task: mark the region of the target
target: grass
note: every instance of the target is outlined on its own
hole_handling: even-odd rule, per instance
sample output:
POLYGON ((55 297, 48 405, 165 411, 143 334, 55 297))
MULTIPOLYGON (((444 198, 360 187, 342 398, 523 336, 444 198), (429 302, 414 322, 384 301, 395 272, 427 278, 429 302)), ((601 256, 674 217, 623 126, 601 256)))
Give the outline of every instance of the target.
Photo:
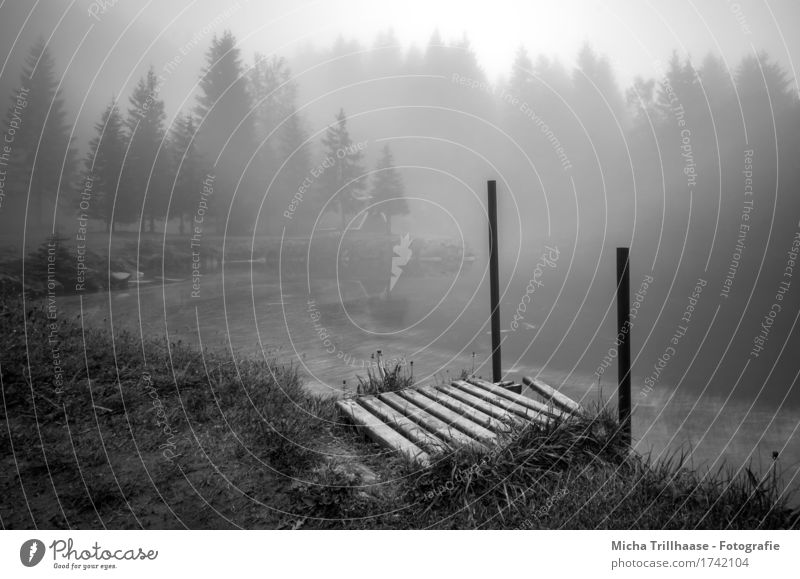
MULTIPOLYGON (((798 528, 798 516, 782 493, 776 468, 761 476, 749 470, 740 475, 722 469, 706 475, 687 468, 681 454, 659 462, 629 451, 619 435, 613 415, 600 406, 586 416, 546 427, 512 427, 496 450, 485 453, 463 447, 423 468, 361 440, 351 429, 339 423, 333 400, 307 394, 295 367, 258 359, 233 359, 223 353, 196 350, 182 345, 94 328, 82 328, 78 320, 50 320, 44 307, 0 299, 0 369, 3 413, 0 417, 0 521, 5 528, 401 528, 508 529, 597 528, 712 529, 798 528), (60 384, 55 383, 54 346, 58 353, 60 384)), ((398 364, 382 379, 371 370, 359 383, 362 394, 389 391, 413 385, 413 374, 398 364)))
POLYGON ((154 340, 141 341, 129 334, 82 328, 76 320, 48 320, 45 308, 30 307, 24 314, 20 302, 3 301, 0 310, 3 413, 0 417, 0 454, 3 458, 0 479, 3 499, 0 510, 3 526, 12 528, 51 527, 194 527, 279 526, 290 511, 292 480, 326 461, 317 446, 335 416, 333 402, 309 396, 301 386, 296 368, 261 360, 233 360, 217 353, 196 351, 183 345, 154 340), (55 381, 54 351, 58 352, 60 384, 55 381))
POLYGON ((357 395, 377 395, 386 392, 393 392, 414 386, 413 371, 413 361, 408 368, 404 363, 396 363, 393 367, 385 368, 380 361, 380 352, 378 352, 378 360, 377 364, 381 364, 381 368, 377 368, 367 367, 367 377, 357 376, 358 383, 356 391, 357 395))

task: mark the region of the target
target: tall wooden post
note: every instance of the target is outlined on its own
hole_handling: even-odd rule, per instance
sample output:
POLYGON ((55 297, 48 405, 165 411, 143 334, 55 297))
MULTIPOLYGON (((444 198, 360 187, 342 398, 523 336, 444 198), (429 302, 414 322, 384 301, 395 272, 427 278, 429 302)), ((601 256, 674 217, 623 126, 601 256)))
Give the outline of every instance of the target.
POLYGON ((502 381, 500 316, 499 307, 499 262, 497 214, 496 181, 491 179, 488 183, 488 207, 490 254, 490 288, 492 359, 493 381, 496 383, 502 381))
POLYGON ((629 248, 625 247, 617 248, 616 259, 617 283, 617 338, 619 342, 618 359, 618 408, 620 429, 625 440, 629 446, 632 439, 631 418, 631 391, 630 316, 630 277, 629 248))

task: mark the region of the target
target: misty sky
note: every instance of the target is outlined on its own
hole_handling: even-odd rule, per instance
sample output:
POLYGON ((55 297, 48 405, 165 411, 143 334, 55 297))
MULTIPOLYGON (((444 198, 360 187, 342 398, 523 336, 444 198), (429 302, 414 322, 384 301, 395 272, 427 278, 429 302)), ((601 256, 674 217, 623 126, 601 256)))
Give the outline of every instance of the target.
POLYGON ((210 0, 155 2, 109 1, 105 10, 88 0, 27 2, 13 0, 0 6, 0 52, 5 56, 0 75, 0 88, 7 95, 18 83, 21 62, 36 37, 44 36, 54 49, 58 70, 65 71, 64 86, 70 107, 77 111, 85 94, 87 99, 76 119, 79 137, 113 95, 129 95, 130 89, 151 64, 161 71, 171 62, 162 94, 170 114, 194 104, 194 89, 211 37, 229 27, 241 42, 244 60, 249 61, 253 51, 290 57, 305 46, 327 47, 340 34, 371 46, 377 32, 391 27, 402 44, 423 48, 436 28, 445 41, 458 40, 466 32, 484 70, 492 81, 509 72, 516 49, 523 44, 531 53, 557 56, 568 68, 585 41, 610 58, 623 90, 635 75, 656 76, 674 48, 700 60, 707 51, 717 51, 733 67, 744 54, 764 49, 796 78, 800 45, 794 27, 800 16, 800 4, 791 0, 694 1, 652 2, 633 0, 534 2, 496 0, 492 3, 419 0, 397 2, 357 0, 294 1, 210 0))

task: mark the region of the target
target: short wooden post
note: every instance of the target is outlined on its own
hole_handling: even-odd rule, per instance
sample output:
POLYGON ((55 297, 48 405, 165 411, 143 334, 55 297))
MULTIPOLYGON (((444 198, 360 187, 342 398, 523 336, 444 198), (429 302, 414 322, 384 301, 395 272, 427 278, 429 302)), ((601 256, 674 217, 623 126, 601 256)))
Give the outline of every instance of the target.
POLYGON ((632 441, 631 414, 631 365, 630 342, 630 277, 629 248, 620 246, 617 250, 616 259, 617 283, 617 339, 619 343, 618 358, 618 409, 620 429, 626 443, 630 446, 632 441))
POLYGON ((488 206, 490 253, 490 288, 491 322, 492 356, 493 382, 497 383, 502 380, 500 319, 499 306, 499 294, 498 237, 497 214, 496 181, 491 179, 488 183, 488 206))

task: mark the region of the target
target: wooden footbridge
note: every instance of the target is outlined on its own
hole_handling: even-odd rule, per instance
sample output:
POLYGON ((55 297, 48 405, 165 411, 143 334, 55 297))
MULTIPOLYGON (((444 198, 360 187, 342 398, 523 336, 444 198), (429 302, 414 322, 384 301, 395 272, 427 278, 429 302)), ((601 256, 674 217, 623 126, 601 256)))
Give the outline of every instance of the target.
POLYGON ((475 378, 454 381, 450 384, 416 387, 376 395, 358 396, 337 401, 337 405, 344 417, 366 436, 382 446, 404 454, 422 465, 428 465, 433 456, 451 451, 460 446, 470 446, 486 450, 498 443, 499 435, 508 430, 512 423, 545 425, 550 422, 564 419, 573 414, 585 412, 579 404, 539 380, 525 377, 522 381, 543 400, 537 400, 520 394, 521 385, 510 382, 494 383, 475 378))
MULTIPOLYGON (((396 391, 339 400, 337 404, 343 415, 371 439, 386 447, 403 453, 422 464, 429 464, 432 456, 465 445, 484 448, 497 444, 504 429, 509 429, 511 423, 543 425, 585 412, 580 405, 540 380, 524 377, 522 381, 541 401, 521 395, 522 385, 502 380, 499 304, 500 300, 496 182, 492 179, 488 184, 487 212, 489 219, 489 260, 493 382, 470 378, 446 384, 408 388, 396 391)), ((631 437, 630 272, 628 247, 617 248, 617 337, 619 353, 618 408, 621 433, 630 445, 631 437)), ((381 376, 385 376, 383 368, 379 365, 381 376)))

